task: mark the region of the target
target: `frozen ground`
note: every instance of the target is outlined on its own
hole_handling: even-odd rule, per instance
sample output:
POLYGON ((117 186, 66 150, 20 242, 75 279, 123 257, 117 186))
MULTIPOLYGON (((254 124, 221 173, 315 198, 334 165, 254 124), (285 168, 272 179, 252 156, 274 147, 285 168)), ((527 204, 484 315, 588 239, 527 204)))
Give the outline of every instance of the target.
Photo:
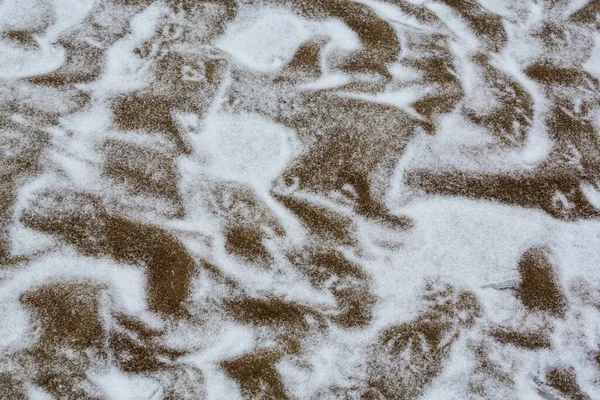
POLYGON ((600 398, 600 4, 598 0, 359 0, 0 0, 0 399, 593 399, 600 398))

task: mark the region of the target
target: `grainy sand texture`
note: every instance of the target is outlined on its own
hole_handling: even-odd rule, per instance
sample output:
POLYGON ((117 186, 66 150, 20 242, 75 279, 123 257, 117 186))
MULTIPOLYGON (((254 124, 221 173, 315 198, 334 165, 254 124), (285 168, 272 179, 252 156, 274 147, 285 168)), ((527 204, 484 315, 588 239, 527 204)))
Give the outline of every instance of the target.
POLYGON ((0 0, 0 400, 179 400, 298 399, 303 400, 600 399, 600 0, 0 0))

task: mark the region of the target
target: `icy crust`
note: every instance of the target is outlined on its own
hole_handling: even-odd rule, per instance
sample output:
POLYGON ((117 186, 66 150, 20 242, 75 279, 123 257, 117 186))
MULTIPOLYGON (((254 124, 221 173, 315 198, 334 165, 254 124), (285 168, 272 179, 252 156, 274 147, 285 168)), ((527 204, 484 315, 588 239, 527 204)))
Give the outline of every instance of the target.
POLYGON ((526 1, 174 0, 16 0, 0 2, 0 397, 14 399, 413 399, 600 398, 600 287, 599 84, 600 46, 598 1, 526 1))

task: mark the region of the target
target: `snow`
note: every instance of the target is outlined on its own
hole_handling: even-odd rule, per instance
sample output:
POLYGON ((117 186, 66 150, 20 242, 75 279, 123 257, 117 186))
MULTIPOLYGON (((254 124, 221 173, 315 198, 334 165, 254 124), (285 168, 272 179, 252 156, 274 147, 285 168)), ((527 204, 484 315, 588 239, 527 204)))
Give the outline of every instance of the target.
MULTIPOLYGON (((38 368, 22 354, 36 347, 43 327, 21 297, 44 286, 72 282, 102 285, 101 322, 106 336, 116 328, 127 332, 154 357, 166 348, 184 352, 168 361, 169 368, 142 373, 123 371, 107 338, 104 348, 111 356, 81 372, 98 397, 114 400, 158 400, 166 396, 177 369, 194 368, 201 372, 206 399, 240 399, 249 397, 221 365, 226 361, 275 349, 282 354, 273 364, 291 398, 333 398, 336 387, 347 399, 369 385, 369 368, 383 330, 418 320, 431 307, 423 298, 424 288, 431 282, 474 294, 482 310, 474 326, 457 328, 440 373, 422 388, 422 399, 454 399, 475 397, 470 385, 477 373, 479 345, 511 384, 496 384, 483 398, 544 398, 542 383, 549 368, 573 368, 582 391, 599 398, 600 369, 593 359, 600 342, 600 222, 600 192, 597 174, 599 117, 596 78, 600 77, 600 36, 592 27, 567 21, 566 17, 587 4, 581 0, 551 10, 539 1, 471 2, 503 18, 507 45, 493 54, 463 16, 441 1, 406 1, 425 9, 440 20, 431 26, 417 14, 407 14, 391 1, 356 0, 396 32, 401 44, 398 59, 385 66, 390 76, 351 73, 339 67, 366 48, 363 32, 354 32, 344 14, 319 15, 280 1, 236 1, 238 13, 217 31, 220 4, 202 5, 191 15, 161 0, 144 5, 124 5, 109 1, 59 0, 0 1, 0 171, 7 183, 0 192, 10 204, 1 210, 0 259, 0 359, 0 374, 14 374, 32 400, 60 398, 33 378, 38 368), (328 93, 328 110, 341 98, 388 105, 415 123, 405 148, 378 168, 390 170, 384 193, 379 199, 389 215, 408 217, 412 226, 401 228, 359 208, 352 181, 333 189, 325 176, 316 184, 282 179, 299 161, 318 171, 325 144, 342 148, 365 145, 349 126, 330 126, 329 118, 320 114, 320 93, 328 93), (151 258, 178 252, 167 243, 140 240, 118 258, 122 243, 110 243, 110 251, 86 252, 76 238, 69 241, 52 230, 34 230, 23 216, 42 204, 39 197, 47 190, 88 195, 100 200, 98 208, 67 204, 43 204, 51 219, 61 213, 85 215, 78 223, 85 229, 98 209, 135 225, 155 229, 176 243, 193 259, 184 317, 159 315, 148 308, 151 258), (494 177, 536 174, 549 198, 529 206, 429 191, 411 186, 406 178, 414 171, 494 177), (523 141, 506 144, 492 125, 468 117, 466 108, 485 115, 496 110, 496 94, 476 57, 486 54, 486 68, 511 78, 531 100, 531 114, 523 141), (519 259, 531 248, 545 248, 569 307, 560 318, 527 309, 514 289, 519 283, 519 259), (118 130, 113 119, 114 99, 134 93, 152 98, 157 85, 158 61, 177 54, 184 61, 161 78, 174 130, 118 130), (177 181, 133 185, 117 181, 106 166, 108 141, 165 157, 177 181), (99 65, 100 75, 90 82, 51 86, 27 80, 65 67, 72 48, 61 42, 70 35, 101 50, 103 55, 89 65, 99 65), (292 324, 281 329, 274 318, 266 322, 236 319, 224 304, 240 298, 279 300, 309 311, 306 333, 292 324), (319 229, 328 229, 327 222, 306 223, 312 216, 286 206, 279 198, 287 196, 350 221, 350 241, 323 239, 319 229), (347 328, 332 321, 343 312, 339 297, 355 284, 375 299, 366 324, 347 328), (363 274, 335 271, 319 286, 310 280, 308 260, 326 250, 339 252, 363 274), (585 78, 572 85, 545 85, 525 72, 531 64, 549 60, 560 67, 577 69, 585 78), (320 74, 289 83, 287 66, 303 43, 318 42, 320 74), (272 261, 251 263, 230 250, 229 230, 241 227, 259 234, 257 246, 265 249, 272 261), (495 339, 490 332, 499 327, 545 332, 552 348, 527 349, 495 339), (437 63, 435 48, 444 48, 455 82, 424 81, 427 69, 408 60, 416 55, 437 63), (454 107, 431 117, 414 104, 446 87, 459 93, 454 107), (549 124, 556 105, 593 126, 593 133, 572 132, 569 137, 549 124), (575 185, 547 188, 540 167, 572 168, 575 185), (159 332, 152 340, 117 321, 118 314, 159 332), (13 30, 29 33, 37 45, 27 46, 7 37, 13 30), (289 121, 309 113, 315 117, 309 129, 289 121), (559 27, 553 41, 538 34, 545 25, 559 27), (194 64, 201 65, 193 79, 177 79, 194 64), (288 351, 286 337, 299 337, 296 352, 288 351), (123 32, 102 36, 109 30, 126 20, 123 32), (187 154, 178 148, 176 135, 191 148, 187 154), (564 92, 577 99, 570 110, 564 92), (560 202, 567 210, 547 211, 560 202), (570 219, 559 212, 581 213, 570 219), (328 142, 322 133, 339 136, 328 142), (435 127, 426 133, 423 121, 435 127)), ((124 160, 120 173, 144 176, 132 160, 124 160)), ((358 174, 371 168, 368 160, 355 163, 358 174)), ((352 149, 354 154, 368 154, 370 149, 352 149)), ((338 118, 359 121, 354 114, 338 118)))

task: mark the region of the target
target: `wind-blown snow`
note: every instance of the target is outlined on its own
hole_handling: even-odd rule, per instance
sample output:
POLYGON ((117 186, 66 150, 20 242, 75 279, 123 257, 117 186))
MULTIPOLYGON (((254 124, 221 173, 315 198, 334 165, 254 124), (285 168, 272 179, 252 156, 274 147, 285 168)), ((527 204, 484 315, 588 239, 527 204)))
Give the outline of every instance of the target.
POLYGON ((59 399, 409 399, 600 398, 600 96, 599 1, 303 0, 135 0, 0 0, 0 393, 2 398, 59 399))

